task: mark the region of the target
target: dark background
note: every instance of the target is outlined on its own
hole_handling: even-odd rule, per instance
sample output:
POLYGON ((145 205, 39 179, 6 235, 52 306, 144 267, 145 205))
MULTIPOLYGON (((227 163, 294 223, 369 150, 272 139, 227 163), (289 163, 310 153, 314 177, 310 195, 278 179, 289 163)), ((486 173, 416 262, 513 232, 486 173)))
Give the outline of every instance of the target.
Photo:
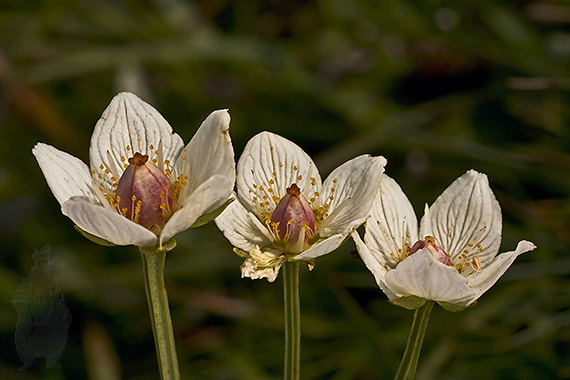
MULTIPOLYGON (((30 150, 40 140, 87 160, 90 135, 98 118, 117 91, 131 90, 156 107, 187 142, 205 117, 214 109, 229 108, 232 118, 230 131, 238 158, 249 137, 265 129, 290 138, 314 157, 323 177, 345 160, 366 152, 388 158, 387 173, 400 183, 418 213, 460 175, 472 168, 486 173, 502 207, 504 220, 502 251, 513 250, 520 239, 532 240, 539 248, 520 257, 502 279, 480 299, 477 306, 456 314, 434 307, 416 379, 570 379, 570 125, 570 4, 553 1, 327 0, 288 1, 78 0, 3 0, 0 4, 0 379, 158 379, 158 373, 138 251, 135 247, 101 247, 80 236, 59 209, 30 150), (53 247, 54 270, 74 319, 59 369, 45 369, 45 358, 22 374, 14 340, 17 315, 9 300, 34 263, 31 253, 49 243, 53 247)), ((213 224, 177 235, 178 247, 167 255, 166 277, 183 379, 281 379, 283 352, 282 283, 240 279, 240 260, 213 224)), ((361 261, 351 257, 351 242, 317 261, 313 272, 301 271, 302 340, 302 379, 392 379, 403 352, 413 312, 390 305, 361 261)))

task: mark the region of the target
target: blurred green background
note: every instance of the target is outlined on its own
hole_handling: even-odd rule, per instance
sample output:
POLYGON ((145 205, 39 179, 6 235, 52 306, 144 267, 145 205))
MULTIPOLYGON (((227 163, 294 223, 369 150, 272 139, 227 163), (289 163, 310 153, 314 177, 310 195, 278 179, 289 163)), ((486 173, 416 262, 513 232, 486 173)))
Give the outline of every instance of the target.
MULTIPOLYGON (((520 239, 532 240, 539 248, 520 257, 502 279, 471 308, 456 314, 434 307, 416 379, 570 379, 570 91, 570 3, 552 1, 334 0, 204 0, 195 2, 179 0, 1 0, 0 5, 0 379, 118 379, 141 380, 159 378, 138 250, 133 247, 100 247, 75 232, 71 221, 62 215, 30 151, 41 140, 88 161, 89 138, 96 121, 116 92, 130 90, 155 106, 187 142, 202 121, 213 109, 229 108, 236 158, 252 135, 266 129, 293 140, 315 158, 323 177, 342 162, 364 152, 387 157, 387 173, 399 181, 418 213, 456 178, 471 168, 487 173, 504 213, 503 250, 512 250, 520 239), (34 263, 31 253, 47 244, 53 247, 54 270, 74 319, 60 368, 45 369, 45 357, 26 372, 20 372, 14 337, 17 315, 9 300, 34 263)), ((282 377, 283 347, 282 283, 240 279, 240 260, 213 224, 178 235, 178 247, 168 255, 166 277, 183 379, 278 379, 282 377)), ((404 349, 413 312, 390 305, 361 261, 350 257, 354 245, 350 241, 335 252, 317 260, 313 273, 301 268, 302 336, 302 379, 392 379, 404 349)))

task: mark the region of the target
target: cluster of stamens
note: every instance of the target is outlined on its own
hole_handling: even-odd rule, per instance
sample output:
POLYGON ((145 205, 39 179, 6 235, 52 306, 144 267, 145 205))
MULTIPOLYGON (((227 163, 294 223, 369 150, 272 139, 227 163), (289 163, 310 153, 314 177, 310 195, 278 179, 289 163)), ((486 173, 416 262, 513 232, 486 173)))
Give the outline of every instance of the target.
MULTIPOLYGON (((271 174, 272 177, 267 184, 260 184, 252 183, 252 189, 249 190, 249 194, 255 209, 256 213, 264 223, 268 223, 275 208, 285 194, 280 194, 276 186, 277 172, 273 171, 271 174)), ((336 179, 333 180, 333 187, 330 188, 325 203, 321 206, 317 207, 316 202, 321 195, 317 188, 316 178, 311 176, 309 189, 304 189, 304 195, 311 194, 306 197, 314 212, 318 223, 325 219, 329 215, 328 211, 330 207, 330 203, 334 198, 336 179)), ((303 180, 303 175, 299 175, 295 178, 298 182, 303 180)), ((298 167, 294 165, 293 170, 298 172, 298 167)), ((284 164, 279 162, 279 168, 283 168, 284 164)), ((253 169, 251 174, 254 174, 253 169)))
MULTIPOLYGON (((277 182, 277 171, 271 172, 271 177, 267 183, 263 184, 252 183, 249 193, 255 211, 261 220, 267 227, 274 239, 274 243, 278 244, 290 242, 292 234, 297 234, 299 230, 295 224, 300 222, 295 220, 277 221, 272 218, 277 207, 282 200, 287 194, 281 194, 281 190, 276 186, 277 182)), ((329 189, 324 202, 320 206, 318 200, 323 199, 318 189, 317 179, 311 176, 309 187, 304 189, 302 195, 306 200, 314 215, 315 221, 315 226, 311 226, 306 221, 301 224, 310 246, 316 240, 319 225, 329 216, 330 204, 334 199, 335 186, 337 179, 332 180, 333 186, 329 189), (308 196, 304 197, 306 193, 308 196)), ((296 176, 296 181, 303 181, 304 177, 301 173, 296 176)), ((279 163, 279 170, 284 167, 284 163, 279 163)), ((299 170, 295 164, 292 169, 296 172, 299 170)), ((288 193, 293 186, 297 187, 294 183, 287 190, 288 193)), ((252 175, 256 174, 252 169, 252 175)))
MULTIPOLYGON (((179 196, 182 191, 187 184, 188 176, 184 174, 177 174, 172 163, 167 159, 163 158, 161 141, 156 148, 152 143, 148 148, 148 154, 143 155, 138 152, 133 152, 130 145, 126 145, 124 153, 120 158, 119 168, 116 164, 109 151, 107 151, 108 162, 109 168, 102 164, 96 169, 91 170, 95 182, 99 184, 99 189, 101 197, 115 210, 122 215, 138 224, 144 206, 142 199, 138 199, 136 195, 130 196, 130 205, 116 193, 121 179, 130 165, 144 165, 147 161, 155 166, 168 178, 169 184, 165 185, 159 195, 161 200, 159 208, 162 210, 162 217, 165 218, 172 214, 175 210, 179 196)), ((186 148, 183 152, 182 160, 186 160, 186 148)), ((140 144, 140 139, 136 141, 140 144)))
MULTIPOLYGON (((445 252, 437 240, 432 236, 425 236, 424 240, 420 240, 414 244, 411 248, 407 242, 404 246, 406 251, 402 253, 402 249, 398 249, 397 261, 399 262, 423 248, 427 248, 434 257, 444 264, 453 267, 461 274, 465 276, 470 275, 473 271, 480 272, 481 270, 481 262, 477 254, 482 252, 483 248, 481 244, 475 242, 480 240, 478 236, 474 238, 467 244, 467 248, 452 261, 450 254, 445 252)), ((407 235, 406 240, 409 241, 409 235, 407 235)), ((392 252, 390 255, 395 256, 392 252)), ((483 226, 482 232, 485 228, 483 226)))

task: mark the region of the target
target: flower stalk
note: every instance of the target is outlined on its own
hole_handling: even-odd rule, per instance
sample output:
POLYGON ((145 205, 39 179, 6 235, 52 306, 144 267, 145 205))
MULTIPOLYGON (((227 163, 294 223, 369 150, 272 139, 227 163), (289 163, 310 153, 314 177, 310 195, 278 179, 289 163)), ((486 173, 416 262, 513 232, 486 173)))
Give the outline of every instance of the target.
POLYGON ((300 309, 299 286, 299 262, 286 262, 284 265, 284 303, 285 325, 285 355, 284 380, 300 380, 300 340, 301 336, 300 325, 300 309))
POLYGON ((151 319, 160 373, 162 380, 179 380, 180 378, 172 324, 171 319, 167 294, 164 282, 164 269, 166 254, 166 250, 159 249, 151 253, 148 253, 141 249, 141 254, 144 274, 145 286, 151 319))
POLYGON ((405 351, 394 379, 397 380, 412 380, 415 376, 417 366, 421 350, 431 311, 434 305, 434 301, 427 301, 424 305, 415 310, 414 316, 405 351))

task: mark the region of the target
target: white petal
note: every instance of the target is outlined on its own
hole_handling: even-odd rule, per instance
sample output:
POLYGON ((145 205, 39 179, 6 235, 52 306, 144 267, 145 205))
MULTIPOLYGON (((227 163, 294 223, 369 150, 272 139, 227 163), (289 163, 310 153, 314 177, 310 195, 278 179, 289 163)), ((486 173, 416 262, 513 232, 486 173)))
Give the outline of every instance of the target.
POLYGON ((168 240, 176 234, 189 228, 193 225, 200 216, 215 210, 226 202, 232 193, 233 182, 226 177, 219 175, 214 175, 197 188, 184 202, 180 208, 173 214, 164 227, 160 235, 160 244, 168 240))
POLYGON ((61 205, 73 196, 84 196, 94 200, 98 199, 93 189, 91 177, 89 170, 86 164, 79 159, 52 146, 43 143, 39 143, 31 150, 36 158, 40 167, 53 194, 61 205))
POLYGON ((327 225, 323 230, 323 235, 327 236, 340 233, 347 234, 362 224, 367 217, 380 185, 386 162, 384 157, 373 157, 366 155, 362 155, 346 162, 334 170, 327 178, 324 183, 320 194, 315 205, 317 207, 322 207, 327 203, 329 217, 322 222, 327 225), (342 210, 334 211, 341 205, 342 210))
POLYGON ((467 286, 467 279, 457 272, 454 267, 447 266, 439 262, 431 255, 427 249, 421 249, 404 260, 394 269, 387 272, 385 278, 386 284, 389 289, 398 296, 402 297, 411 295, 430 300, 440 301, 467 306, 471 299, 479 293, 467 286))
POLYGON ((504 274, 518 256, 523 253, 534 250, 536 247, 532 242, 526 241, 522 241, 518 243, 515 251, 506 252, 496 256, 494 260, 478 274, 473 275, 473 277, 469 278, 469 286, 479 291, 479 295, 485 292, 497 282, 500 277, 504 274))
POLYGON ((127 160, 137 152, 149 155, 149 160, 155 159, 158 145, 162 145, 162 156, 173 163, 184 145, 182 139, 174 132, 169 124, 155 108, 140 99, 132 93, 118 93, 113 99, 100 118, 95 127, 91 140, 90 153, 91 169, 101 171, 100 164, 106 169, 118 168, 120 175, 124 170, 124 165, 128 164, 127 160), (152 144, 154 149, 149 149, 152 144))
POLYGON ((324 255, 331 252, 340 246, 347 236, 348 235, 338 234, 329 237, 322 241, 317 243, 310 248, 303 252, 293 257, 294 260, 308 260, 316 258, 324 255))
POLYGON ((395 268, 398 262, 397 257, 405 257, 407 249, 418 240, 418 234, 417 219, 413 208, 410 202, 396 181, 386 175, 384 175, 380 185, 380 190, 371 208, 371 217, 366 223, 366 232, 364 236, 364 240, 371 251, 377 254, 377 259, 384 268, 395 268))
POLYGON ((368 269, 374 276, 377 284, 390 300, 393 300, 398 298, 387 286, 385 282, 385 276, 387 271, 386 267, 382 265, 377 258, 379 254, 371 250, 361 239, 357 231, 353 231, 351 235, 354 241, 360 256, 368 269))
POLYGON ((475 254, 479 257, 483 268, 491 262, 497 253, 500 245, 502 226, 502 220, 500 207, 488 183, 487 175, 470 170, 451 184, 436 200, 429 210, 431 222, 426 218, 422 218, 420 230, 422 239, 426 235, 432 235, 438 240, 445 251, 450 254, 452 262, 467 249, 469 256, 475 254))
POLYGON ((175 165, 177 173, 188 175, 187 185, 185 187, 181 198, 185 198, 190 194, 207 179, 214 175, 221 175, 229 179, 232 183, 232 190, 235 182, 235 168, 234 153, 229 132, 230 114, 225 110, 219 110, 211 113, 204 121, 188 144, 180 154, 176 161, 175 165))
POLYGON ((303 150, 289 140, 269 132, 261 132, 249 140, 238 162, 237 169, 237 181, 236 185, 239 199, 246 208, 258 215, 263 211, 273 211, 277 204, 273 198, 281 199, 286 193, 286 189, 295 183, 299 186, 303 195, 310 200, 315 192, 320 192, 321 178, 313 161, 303 150), (259 203, 264 201, 270 203, 261 210, 259 203), (257 200, 252 199, 257 196, 257 200))
POLYGON ((84 231, 118 245, 152 246, 155 245, 157 237, 152 232, 141 226, 131 221, 118 213, 98 205, 93 204, 88 198, 82 197, 74 197, 66 201, 62 206, 62 213, 67 216, 79 227, 84 231))
POLYGON ((269 232, 263 224, 259 221, 255 215, 245 209, 245 208, 239 201, 235 200, 215 219, 215 223, 232 245, 243 250, 248 252, 257 246, 264 247, 272 242, 269 232))

